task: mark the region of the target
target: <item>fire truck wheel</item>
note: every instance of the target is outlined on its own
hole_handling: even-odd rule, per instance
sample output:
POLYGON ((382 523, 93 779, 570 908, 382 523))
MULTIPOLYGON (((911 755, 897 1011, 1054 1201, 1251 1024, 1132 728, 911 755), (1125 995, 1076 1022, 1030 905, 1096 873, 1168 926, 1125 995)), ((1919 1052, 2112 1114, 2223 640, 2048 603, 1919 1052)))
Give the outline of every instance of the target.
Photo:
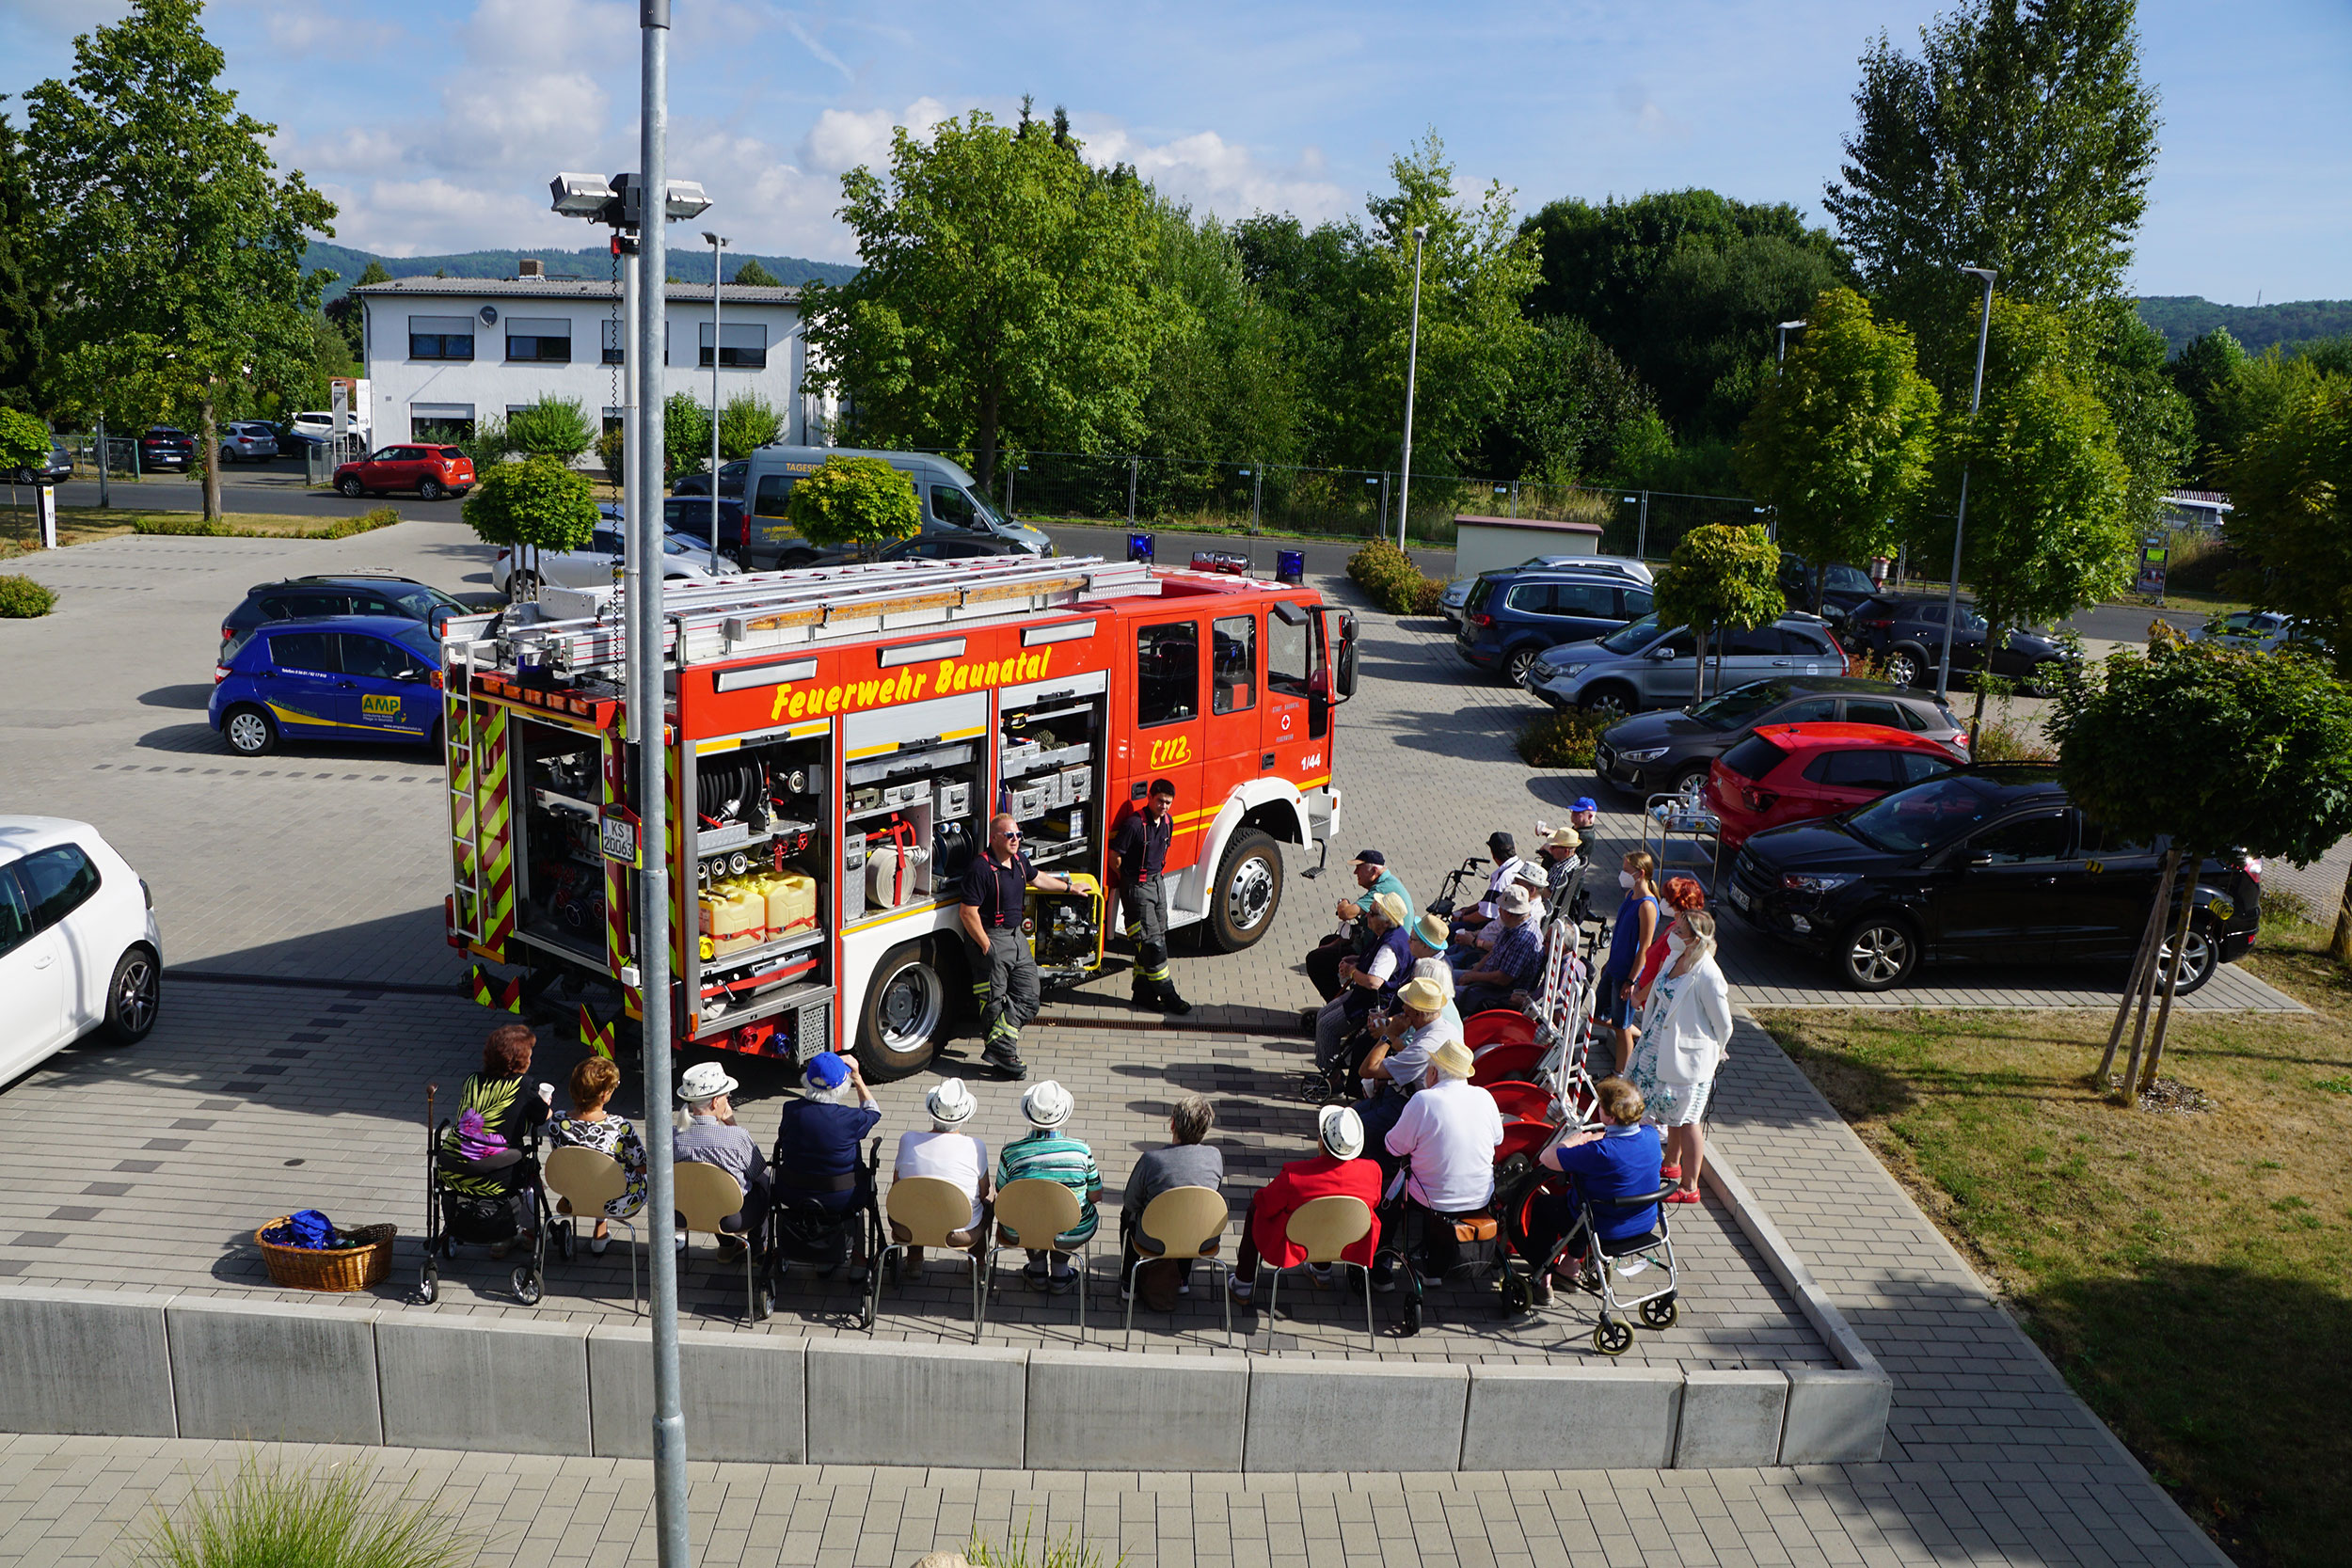
POLYGON ((1284 871, 1279 845, 1264 832, 1248 828, 1236 834, 1223 857, 1213 891, 1209 923, 1213 941, 1223 952, 1237 952, 1252 945, 1270 928, 1281 899, 1284 871))
POLYGON ((914 942, 896 949, 879 965, 867 989, 860 1021, 855 1053, 866 1075, 873 1082, 898 1080, 920 1069, 932 1060, 945 1030, 947 1011, 946 984, 922 943, 914 942))

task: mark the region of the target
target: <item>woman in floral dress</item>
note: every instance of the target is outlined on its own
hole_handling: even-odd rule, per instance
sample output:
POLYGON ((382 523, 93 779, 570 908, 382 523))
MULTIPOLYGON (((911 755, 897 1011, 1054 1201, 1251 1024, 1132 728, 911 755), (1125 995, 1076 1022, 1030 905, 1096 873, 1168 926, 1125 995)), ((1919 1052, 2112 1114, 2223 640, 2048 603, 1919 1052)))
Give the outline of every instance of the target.
MULTIPOLYGON (((569 1092, 575 1109, 569 1116, 554 1118, 549 1129, 553 1145, 586 1148, 612 1157, 625 1169, 628 1184, 623 1194, 604 1205, 604 1215, 624 1221, 633 1218, 642 1209, 646 1194, 646 1153, 639 1132, 629 1119, 609 1114, 605 1108, 619 1082, 619 1069, 607 1058, 592 1055, 578 1063, 569 1079, 569 1092)), ((588 1248, 593 1254, 603 1255, 609 1243, 606 1219, 598 1218, 588 1248)))
POLYGON ((1732 1028, 1727 984, 1714 958, 1714 918, 1707 910, 1682 911, 1674 925, 1666 965, 1652 985, 1627 1075, 1647 1103, 1646 1119, 1665 1129, 1665 1159, 1661 1178, 1679 1184, 1667 1202, 1699 1203, 1699 1179, 1704 1153, 1701 1122, 1732 1028))

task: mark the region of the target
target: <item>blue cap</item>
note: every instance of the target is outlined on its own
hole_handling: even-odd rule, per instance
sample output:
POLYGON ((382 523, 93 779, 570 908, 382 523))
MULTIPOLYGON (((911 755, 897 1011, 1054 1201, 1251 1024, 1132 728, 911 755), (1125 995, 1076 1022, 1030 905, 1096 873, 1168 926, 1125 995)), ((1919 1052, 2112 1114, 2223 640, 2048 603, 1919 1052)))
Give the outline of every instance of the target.
POLYGON ((822 1052, 812 1057, 804 1069, 804 1082, 812 1086, 829 1089, 837 1087, 849 1080, 849 1069, 842 1057, 833 1052, 822 1052))
POLYGON ((1595 799, 1590 797, 1579 797, 1572 803, 1570 810, 1580 812, 1597 812, 1597 804, 1595 799))

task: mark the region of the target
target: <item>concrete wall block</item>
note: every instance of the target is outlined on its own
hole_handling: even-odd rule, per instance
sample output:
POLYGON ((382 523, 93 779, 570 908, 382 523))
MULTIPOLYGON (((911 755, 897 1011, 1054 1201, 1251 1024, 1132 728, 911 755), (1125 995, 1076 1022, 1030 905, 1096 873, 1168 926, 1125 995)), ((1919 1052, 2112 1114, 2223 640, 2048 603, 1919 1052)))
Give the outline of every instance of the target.
POLYGON ((1028 1354, 1026 1468, 1044 1470, 1236 1471, 1241 1468, 1250 1375, 1249 1358, 1233 1354, 1190 1355, 1039 1350, 1028 1354))
POLYGON ((0 1288, 0 1430, 25 1433, 172 1437, 178 1435, 166 1322, 167 1295, 24 1287, 0 1288))
POLYGON ((181 1297, 165 1311, 180 1437, 380 1446, 383 1437, 374 1335, 380 1313, 373 1310, 321 1310, 277 1303, 181 1297))
POLYGON ((1463 1470, 1664 1468, 1673 1465, 1684 1375, 1676 1368, 1560 1365, 1472 1365, 1460 1465, 1463 1470))
POLYGON ((961 1345, 819 1339, 809 1341, 806 1353, 807 1463, 1003 1468, 1023 1468, 1027 1352, 961 1345))
MULTIPOLYGON (((679 1335, 682 1405, 689 1456, 694 1460, 797 1464, 805 1461, 805 1340, 795 1338, 687 1331, 679 1335)), ((653 1400, 649 1329, 599 1327, 588 1337, 589 1383, 595 1454, 605 1457, 650 1458, 653 1400)))
POLYGON ((1876 1461, 1881 1457, 1891 1403, 1892 1380, 1882 1372, 1793 1367, 1788 1370, 1788 1395, 1778 1462, 1784 1465, 1876 1461))
POLYGON ((1451 1470, 1458 1467, 1470 1379, 1467 1366, 1429 1363, 1363 1363, 1259 1358, 1252 1368, 1243 1467, 1251 1472, 1396 1470, 1451 1470), (1368 1434, 1405 1434, 1401 1442, 1375 1444, 1368 1434))
POLYGON ((1757 1467, 1778 1464, 1783 1419, 1788 1397, 1788 1377, 1778 1370, 1721 1370, 1701 1369, 1686 1371, 1674 1464, 1677 1468, 1757 1467))
POLYGON ((585 1324, 436 1317, 421 1312, 384 1312, 375 1326, 385 1443, 389 1446, 577 1455, 593 1452, 585 1324))

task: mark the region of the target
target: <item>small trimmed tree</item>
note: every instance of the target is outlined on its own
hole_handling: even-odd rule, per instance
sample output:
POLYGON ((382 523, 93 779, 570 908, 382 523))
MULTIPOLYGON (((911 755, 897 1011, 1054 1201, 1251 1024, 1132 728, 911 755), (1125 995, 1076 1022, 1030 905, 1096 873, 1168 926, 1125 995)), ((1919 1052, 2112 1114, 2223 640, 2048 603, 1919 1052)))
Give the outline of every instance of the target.
POLYGON ((463 503, 462 517, 485 543, 561 550, 575 549, 588 544, 599 516, 590 478, 551 456, 534 455, 485 469, 463 503))
POLYGON ((755 450, 778 441, 781 431, 781 418, 773 407, 755 394, 742 393, 731 398, 723 406, 720 421, 719 445, 723 461, 746 459, 755 450))
POLYGON ((853 544, 863 550, 912 536, 919 530, 921 512, 910 477, 882 459, 834 455, 793 485, 787 510, 788 520, 803 538, 821 547, 853 544))
POLYGON ((712 431, 708 408, 686 393, 674 391, 663 402, 663 441, 664 473, 670 476, 697 470, 707 462, 711 448, 712 431))
POLYGON ((21 470, 37 468, 46 463, 52 437, 47 428, 39 419, 16 409, 0 406, 0 471, 12 477, 21 470))
POLYGON ((2142 655, 2127 650, 2109 656, 2102 679, 2069 680, 2045 728, 2059 748, 2061 777, 2082 813, 2125 841, 2169 840, 2162 877, 2137 962, 2095 1079, 2106 1082, 2135 1003, 2140 1013, 2123 1082, 2126 1101, 2155 1080, 2180 965, 2154 962, 2161 944, 2183 953, 2191 932, 2197 869, 2209 855, 2232 849, 2309 864, 2352 829, 2352 694, 2318 661, 2296 652, 2268 656, 2165 637, 2142 655), (2164 990, 2143 1070, 2140 1053, 2158 980, 2164 990))
POLYGON ((1779 550, 1761 525, 1707 525, 1690 530, 1675 546, 1668 565, 1656 576, 1654 605, 1661 626, 1687 625, 1694 635, 1694 700, 1704 699, 1707 657, 1711 639, 1720 629, 1755 627, 1774 621, 1787 607, 1778 584, 1779 550))
POLYGON ((524 454, 549 456, 569 466, 593 446, 596 434, 580 401, 543 393, 535 402, 507 414, 504 434, 512 449, 524 454))

